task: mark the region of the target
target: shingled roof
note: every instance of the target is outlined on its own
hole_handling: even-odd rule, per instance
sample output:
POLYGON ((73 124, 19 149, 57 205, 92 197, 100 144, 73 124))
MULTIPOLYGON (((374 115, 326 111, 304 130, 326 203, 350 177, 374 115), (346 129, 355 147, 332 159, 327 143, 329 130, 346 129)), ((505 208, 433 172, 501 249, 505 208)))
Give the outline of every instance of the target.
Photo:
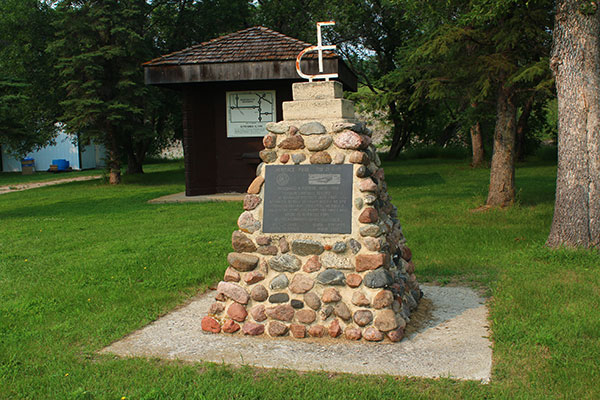
MULTIPOLYGON (((239 62, 256 61, 272 61, 295 60, 300 51, 312 45, 302 41, 261 26, 256 26, 216 38, 206 42, 172 53, 161 56, 145 63, 144 66, 177 65, 193 64, 239 62)), ((323 53, 325 58, 338 58, 335 53, 327 51, 323 53)), ((304 58, 316 58, 316 53, 307 53, 304 58)))

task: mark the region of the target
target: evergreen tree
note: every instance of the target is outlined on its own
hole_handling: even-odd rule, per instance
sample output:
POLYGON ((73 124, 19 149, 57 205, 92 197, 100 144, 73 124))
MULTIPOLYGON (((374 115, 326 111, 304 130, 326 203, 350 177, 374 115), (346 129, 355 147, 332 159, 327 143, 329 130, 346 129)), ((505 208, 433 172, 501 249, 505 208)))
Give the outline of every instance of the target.
POLYGON ((110 169, 110 182, 116 184, 120 182, 120 171, 121 167, 120 148, 124 137, 134 129, 135 122, 144 118, 143 98, 147 90, 142 83, 140 63, 151 54, 144 36, 149 5, 143 0, 63 0, 56 5, 61 17, 56 23, 57 39, 49 49, 59 57, 57 66, 65 83, 66 99, 60 103, 64 108, 63 120, 69 131, 79 133, 82 142, 93 141, 104 144, 108 153, 108 165, 110 169))
POLYGON ((54 59, 44 51, 53 35, 52 22, 54 15, 53 9, 36 0, 3 0, 0 4, 0 144, 10 152, 20 155, 44 146, 50 142, 56 134, 55 123, 59 110, 56 99, 61 95, 56 89, 57 78, 52 67, 54 59))

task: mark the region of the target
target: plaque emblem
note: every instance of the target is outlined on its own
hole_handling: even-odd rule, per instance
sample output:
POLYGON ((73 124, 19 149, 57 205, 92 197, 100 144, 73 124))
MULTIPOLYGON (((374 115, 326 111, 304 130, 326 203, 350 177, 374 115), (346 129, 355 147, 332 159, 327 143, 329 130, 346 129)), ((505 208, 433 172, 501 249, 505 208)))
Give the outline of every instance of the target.
POLYGON ((281 173, 279 173, 276 178, 276 183, 280 186, 285 186, 289 183, 290 179, 289 175, 287 173, 283 172, 281 173))

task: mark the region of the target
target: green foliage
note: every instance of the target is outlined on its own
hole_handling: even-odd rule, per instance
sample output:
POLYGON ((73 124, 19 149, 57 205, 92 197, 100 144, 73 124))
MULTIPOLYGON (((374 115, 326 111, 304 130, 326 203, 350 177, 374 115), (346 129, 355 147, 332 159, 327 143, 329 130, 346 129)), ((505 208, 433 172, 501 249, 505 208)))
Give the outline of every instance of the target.
POLYGON ((45 53, 45 48, 52 38, 51 24, 55 13, 53 9, 36 0, 3 0, 0 4, 0 144, 7 150, 21 156, 30 151, 43 146, 53 139, 56 133, 54 123, 59 112, 58 99, 61 94, 56 88, 57 77, 52 67, 55 58, 45 53))

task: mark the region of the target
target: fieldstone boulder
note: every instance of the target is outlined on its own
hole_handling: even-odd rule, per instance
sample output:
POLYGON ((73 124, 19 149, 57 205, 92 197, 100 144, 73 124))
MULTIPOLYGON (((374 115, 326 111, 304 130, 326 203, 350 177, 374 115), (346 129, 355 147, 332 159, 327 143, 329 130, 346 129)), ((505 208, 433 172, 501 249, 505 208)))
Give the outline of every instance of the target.
POLYGON ((250 271, 254 269, 258 266, 259 258, 255 255, 240 253, 233 252, 228 254, 227 259, 228 263, 234 268, 239 271, 244 272, 250 271))
POLYGON ((317 275, 317 281, 324 285, 344 285, 345 281, 345 277, 344 273, 338 270, 334 269, 327 269, 317 275))
POLYGON ((236 302, 244 305, 248 303, 250 297, 244 288, 234 283, 221 281, 218 285, 217 291, 222 294, 236 302))
POLYGON ((264 286, 260 285, 255 285, 251 290, 250 297, 251 295, 252 300, 259 302, 261 302, 267 299, 268 297, 268 292, 266 288, 264 286))
POLYGON ((300 125, 299 129, 299 133, 303 135, 317 135, 326 133, 326 129, 321 123, 317 122, 310 122, 300 125))
POLYGON ((306 293, 314 287, 314 283, 313 279, 306 275, 302 274, 295 274, 292 279, 291 284, 290 282, 289 288, 292 293, 301 294, 306 293))
POLYGON ((393 279, 391 275, 388 271, 383 268, 379 268, 369 272, 364 276, 363 281, 364 285, 370 288, 382 288, 393 284, 394 283, 393 279))
MULTIPOLYGON (((292 320, 296 311, 288 304, 282 304, 272 307, 266 307, 266 313, 267 317, 282 321, 286 321, 288 322, 292 320)), ((300 312, 303 310, 299 311, 300 312)))
POLYGON ((256 251, 256 247, 252 240, 241 231, 234 231, 232 235, 232 247, 236 252, 241 253, 245 252, 250 253, 256 251))
POLYGON ((255 336, 260 335, 264 333, 264 325, 252 322, 247 322, 243 325, 242 329, 243 333, 244 333, 248 335, 255 336))
POLYGON ((275 271, 282 272, 295 272, 299 270, 301 266, 301 261, 296 257, 292 255, 288 254, 281 254, 270 259, 268 262, 269 267, 275 271))
POLYGON ((300 256, 317 255, 323 253, 324 249, 323 245, 319 242, 314 240, 298 239, 291 242, 291 249, 293 253, 300 256))

